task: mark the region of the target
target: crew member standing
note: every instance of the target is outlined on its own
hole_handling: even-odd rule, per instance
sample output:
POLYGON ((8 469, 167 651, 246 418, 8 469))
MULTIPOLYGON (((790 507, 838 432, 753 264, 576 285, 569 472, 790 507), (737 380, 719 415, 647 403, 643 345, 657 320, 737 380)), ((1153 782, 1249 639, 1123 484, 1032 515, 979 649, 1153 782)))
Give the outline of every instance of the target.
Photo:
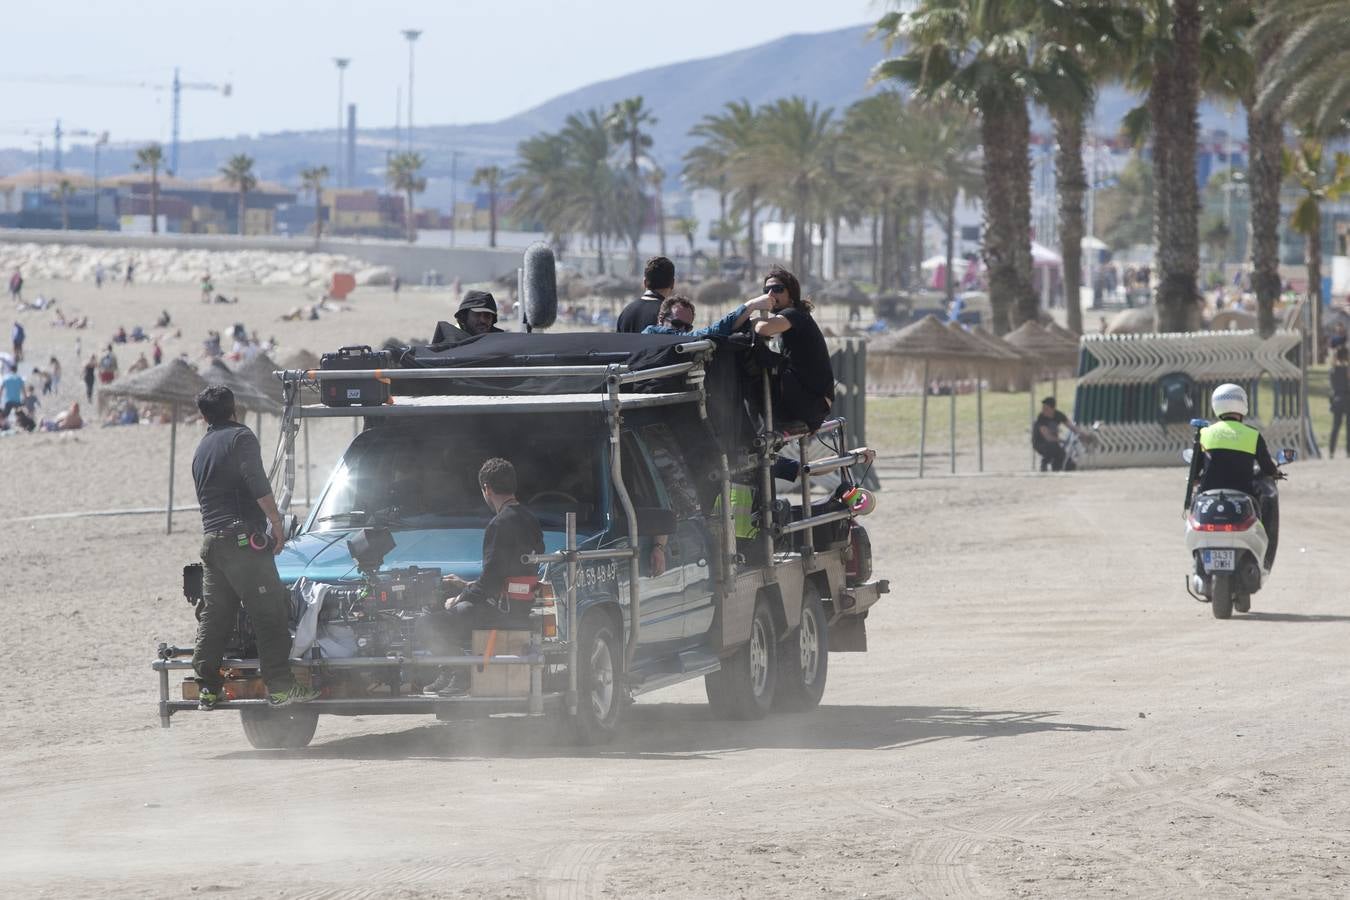
MULTIPOLYGON (((513 464, 503 458, 491 458, 483 463, 477 476, 483 498, 494 514, 483 535, 483 562, 480 578, 470 583, 450 574, 444 581, 451 593, 459 595, 446 601, 444 611, 432 611, 419 622, 420 642, 439 655, 467 654, 471 650, 472 632, 475 628, 518 627, 527 622, 533 599, 528 602, 512 600, 507 597, 507 583, 510 578, 538 576, 538 566, 521 562, 522 555, 544 552, 542 529, 536 517, 516 499, 517 477, 513 464)), ((427 689, 431 692, 455 693, 467 687, 458 676, 459 668, 445 668, 427 689)))
POLYGON ((296 682, 289 666, 290 646, 288 593, 280 581, 274 559, 284 546, 285 533, 261 459, 259 442, 250 429, 236 421, 233 392, 222 386, 209 386, 197 395, 197 406, 209 427, 193 458, 192 469, 205 535, 200 554, 204 564, 203 599, 193 663, 200 686, 199 709, 212 710, 223 699, 220 669, 226 641, 235 627, 241 602, 255 631, 262 676, 267 686, 269 705, 282 706, 314 699, 318 692, 296 682))
POLYGON ((820 427, 832 406, 835 388, 828 347, 820 330, 811 315, 812 303, 802 296, 799 281, 793 274, 778 266, 773 266, 764 279, 765 294, 751 303, 769 300, 774 314, 755 323, 755 334, 766 340, 776 335, 781 335, 783 362, 779 365, 777 378, 772 382, 775 426, 803 427, 812 432, 820 427))
POLYGON ((644 271, 644 292, 641 297, 629 303, 619 315, 615 331, 621 333, 642 333, 647 327, 657 325, 662 302, 674 293, 675 271, 673 261, 663 256, 659 256, 648 259, 644 271))

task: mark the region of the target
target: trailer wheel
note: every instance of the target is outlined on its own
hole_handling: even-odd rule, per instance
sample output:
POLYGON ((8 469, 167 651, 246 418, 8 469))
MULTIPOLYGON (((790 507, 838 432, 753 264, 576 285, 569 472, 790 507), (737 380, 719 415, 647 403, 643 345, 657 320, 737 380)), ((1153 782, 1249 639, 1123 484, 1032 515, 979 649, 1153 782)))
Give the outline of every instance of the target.
POLYGON ((761 599, 756 604, 751 625, 751 639, 725 661, 721 669, 705 677, 705 690, 714 714, 737 719, 748 720, 763 718, 772 709, 777 679, 778 646, 772 614, 767 604, 761 599))
POLYGON ((585 618, 579 631, 577 683, 578 687, 577 714, 573 721, 573 737, 579 744, 592 745, 610 741, 617 732, 623 703, 620 674, 623 654, 612 623, 608 616, 593 614, 585 618))
POLYGON ((808 581, 804 588, 800 625, 779 644, 778 679, 774 700, 775 710, 800 711, 812 709, 819 705, 825 689, 828 670, 828 625, 818 587, 808 581))
POLYGON ((311 710, 286 708, 274 709, 263 707, 246 707, 241 709, 241 722, 246 738, 254 749, 297 749, 305 747, 311 742, 317 728, 318 712, 311 710))

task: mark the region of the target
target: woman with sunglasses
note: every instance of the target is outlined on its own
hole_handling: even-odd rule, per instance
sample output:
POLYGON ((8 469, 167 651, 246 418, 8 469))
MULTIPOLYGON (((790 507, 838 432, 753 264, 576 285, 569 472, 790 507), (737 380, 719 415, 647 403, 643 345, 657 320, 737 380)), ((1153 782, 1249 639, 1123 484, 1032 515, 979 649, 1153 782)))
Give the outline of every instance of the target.
POLYGON ((754 323, 755 334, 766 340, 775 336, 781 337, 783 359, 773 386, 774 420, 780 427, 792 422, 801 422, 811 431, 818 430, 831 408, 835 387, 828 349, 821 331, 810 314, 813 307, 809 300, 802 297, 799 281, 790 271, 774 265, 764 279, 765 296, 771 300, 773 315, 754 323))

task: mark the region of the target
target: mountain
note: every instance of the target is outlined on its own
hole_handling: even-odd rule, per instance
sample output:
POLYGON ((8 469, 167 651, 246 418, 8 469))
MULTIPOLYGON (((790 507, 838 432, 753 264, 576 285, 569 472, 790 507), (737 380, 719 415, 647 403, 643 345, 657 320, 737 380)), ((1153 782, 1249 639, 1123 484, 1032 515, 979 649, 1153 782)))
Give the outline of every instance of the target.
MULTIPOLYGON (((653 155, 675 182, 683 154, 693 143, 687 131, 705 115, 719 110, 728 101, 744 99, 756 105, 796 94, 839 112, 868 93, 870 71, 886 55, 880 42, 868 38, 869 26, 858 26, 824 33, 791 35, 739 51, 652 68, 577 89, 496 122, 448 126, 418 126, 417 147, 425 155, 430 186, 422 204, 448 207, 452 174, 460 197, 471 196, 467 184, 475 167, 492 163, 510 165, 518 142, 541 131, 557 130, 569 114, 641 95, 656 118, 653 155)), ((279 132, 253 137, 185 142, 181 147, 182 175, 189 178, 212 177, 230 155, 242 152, 255 157, 257 173, 265 179, 298 186, 300 170, 315 163, 333 166, 337 145, 333 131, 279 132)), ((381 186, 386 155, 395 144, 392 129, 358 131, 357 163, 358 185, 381 186)), ((1121 88, 1108 86, 1100 92, 1096 127, 1103 132, 1114 132, 1123 113, 1140 101, 1121 88)), ((104 173, 130 170, 134 145, 105 147, 101 157, 104 173)), ((1207 102, 1201 109, 1201 130, 1230 128, 1225 110, 1207 102)), ((30 154, 4 150, 0 155, 0 166, 7 172, 35 164, 30 154)), ((92 153, 88 147, 75 147, 65 153, 69 168, 92 169, 92 153)), ((1230 123, 1240 140, 1245 134, 1245 118, 1239 110, 1230 123)), ((1034 118, 1037 131, 1049 131, 1043 115, 1034 118)))

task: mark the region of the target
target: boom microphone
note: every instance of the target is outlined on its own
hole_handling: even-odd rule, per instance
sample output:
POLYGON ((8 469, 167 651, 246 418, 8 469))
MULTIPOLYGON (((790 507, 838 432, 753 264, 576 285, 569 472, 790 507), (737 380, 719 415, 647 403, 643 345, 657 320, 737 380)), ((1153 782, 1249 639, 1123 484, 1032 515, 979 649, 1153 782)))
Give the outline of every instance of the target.
POLYGON ((532 243, 525 251, 523 266, 523 301, 526 320, 530 329, 544 329, 555 323, 557 311, 557 289, 556 266, 553 252, 549 246, 542 242, 532 243))

